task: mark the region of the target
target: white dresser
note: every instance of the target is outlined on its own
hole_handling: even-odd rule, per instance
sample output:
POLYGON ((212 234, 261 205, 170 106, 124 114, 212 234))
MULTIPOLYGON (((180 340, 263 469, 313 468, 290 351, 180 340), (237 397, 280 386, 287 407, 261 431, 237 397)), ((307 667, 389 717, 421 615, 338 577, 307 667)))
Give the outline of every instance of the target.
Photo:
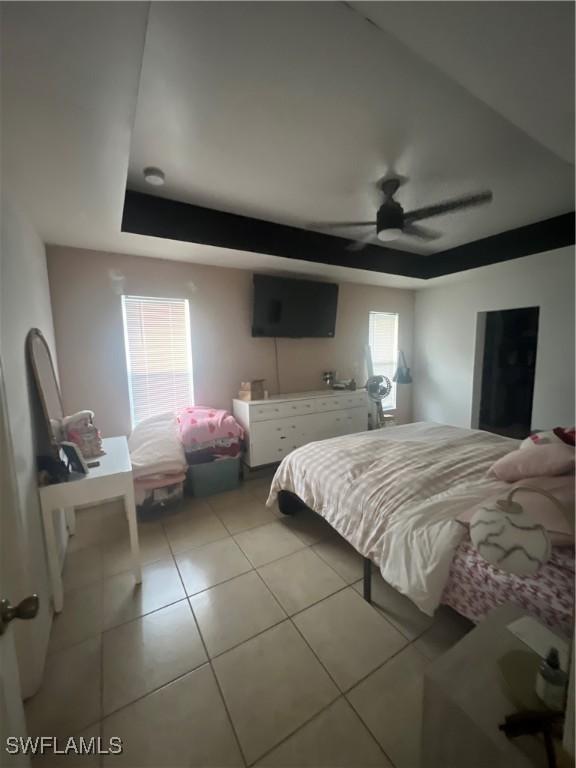
POLYGON ((243 401, 236 398, 233 402, 233 414, 245 431, 247 452, 245 460, 250 468, 281 461, 283 457, 296 448, 314 441, 368 430, 368 402, 365 390, 349 391, 338 391, 327 390, 274 396, 266 400, 243 401))

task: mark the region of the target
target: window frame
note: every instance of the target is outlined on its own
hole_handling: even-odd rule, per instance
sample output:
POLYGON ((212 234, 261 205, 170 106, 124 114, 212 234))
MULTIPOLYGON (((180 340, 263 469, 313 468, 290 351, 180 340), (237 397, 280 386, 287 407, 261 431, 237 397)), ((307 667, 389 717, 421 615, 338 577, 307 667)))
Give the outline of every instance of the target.
POLYGON ((144 419, 137 422, 135 416, 134 398, 132 388, 132 381, 129 339, 126 306, 126 300, 134 300, 180 303, 184 304, 184 315, 186 346, 186 364, 189 375, 190 399, 190 405, 194 405, 195 401, 192 348, 190 310, 190 303, 188 298, 149 296, 130 294, 121 294, 121 301, 124 347, 130 409, 130 417, 132 429, 144 419))
POLYGON ((399 335, 399 326, 400 320, 399 313, 382 310, 369 310, 368 317, 368 344, 372 361, 373 375, 384 375, 388 376, 388 374, 380 374, 375 370, 379 362, 374 359, 373 354, 373 345, 371 344, 372 332, 372 322, 371 317, 374 315, 387 315, 395 318, 394 337, 394 345, 391 363, 392 373, 389 377, 392 385, 391 395, 382 402, 382 406, 383 410, 396 410, 397 406, 397 383, 393 381, 394 374, 398 367, 399 349, 398 341, 399 335))

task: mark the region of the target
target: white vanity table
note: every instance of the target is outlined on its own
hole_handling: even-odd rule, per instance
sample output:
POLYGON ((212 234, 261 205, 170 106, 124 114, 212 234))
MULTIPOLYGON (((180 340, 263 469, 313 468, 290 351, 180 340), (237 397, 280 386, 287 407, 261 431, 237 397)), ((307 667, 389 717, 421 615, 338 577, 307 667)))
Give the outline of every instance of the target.
MULTIPOLYGON (((136 583, 141 583, 141 567, 131 459, 126 437, 115 437, 102 440, 103 455, 94 460, 88 459, 88 463, 97 462, 96 466, 88 467, 88 474, 72 473, 67 481, 38 487, 54 607, 57 614, 63 610, 63 585, 54 522, 55 512, 60 509, 65 511, 67 528, 70 535, 74 535, 75 525, 75 509, 122 498, 128 522, 133 570, 136 583)), ((42 457, 58 465, 63 437, 61 428, 64 412, 60 390, 48 344, 40 330, 35 327, 28 332, 26 343, 27 357, 34 375, 34 382, 45 424, 39 424, 39 434, 42 427, 46 444, 43 448, 42 457)))
POLYGON ((131 460, 126 437, 104 438, 103 443, 104 455, 98 458, 99 465, 89 469, 88 475, 76 475, 76 479, 72 479, 66 482, 43 486, 39 488, 54 606, 56 613, 63 610, 63 588, 54 523, 54 512, 59 509, 66 509, 66 522, 69 533, 73 536, 75 521, 75 508, 122 498, 128 522, 132 557, 132 567, 136 583, 141 583, 141 566, 131 460))

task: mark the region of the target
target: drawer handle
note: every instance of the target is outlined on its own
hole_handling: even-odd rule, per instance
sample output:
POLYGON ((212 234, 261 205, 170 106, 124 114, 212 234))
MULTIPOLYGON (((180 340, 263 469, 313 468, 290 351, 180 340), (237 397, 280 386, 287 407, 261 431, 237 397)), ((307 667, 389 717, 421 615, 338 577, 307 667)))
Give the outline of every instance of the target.
POLYGON ((281 436, 280 439, 282 440, 286 439, 286 436, 281 436))

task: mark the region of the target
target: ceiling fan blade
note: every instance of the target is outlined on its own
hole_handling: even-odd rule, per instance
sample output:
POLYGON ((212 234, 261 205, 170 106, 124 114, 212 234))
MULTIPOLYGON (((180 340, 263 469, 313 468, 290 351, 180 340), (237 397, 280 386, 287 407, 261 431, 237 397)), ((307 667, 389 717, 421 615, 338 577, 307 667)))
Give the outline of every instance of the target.
POLYGON ((376 234, 373 231, 369 234, 362 238, 352 242, 345 248, 352 252, 358 252, 362 250, 371 243, 378 243, 379 241, 376 234))
POLYGON ((414 236, 424 240, 431 241, 435 240, 441 237, 443 234, 432 229, 415 224, 405 224, 402 231, 404 235, 414 236))
POLYGON ((312 227, 322 229, 349 228, 359 226, 376 226, 376 221, 356 221, 354 222, 326 222, 322 223, 318 222, 311 225, 312 227))
POLYGON ((433 205, 421 208, 404 214, 404 221, 409 224, 413 222, 418 221, 451 212, 461 210, 490 202, 493 196, 491 191, 485 191, 446 201, 433 205))

